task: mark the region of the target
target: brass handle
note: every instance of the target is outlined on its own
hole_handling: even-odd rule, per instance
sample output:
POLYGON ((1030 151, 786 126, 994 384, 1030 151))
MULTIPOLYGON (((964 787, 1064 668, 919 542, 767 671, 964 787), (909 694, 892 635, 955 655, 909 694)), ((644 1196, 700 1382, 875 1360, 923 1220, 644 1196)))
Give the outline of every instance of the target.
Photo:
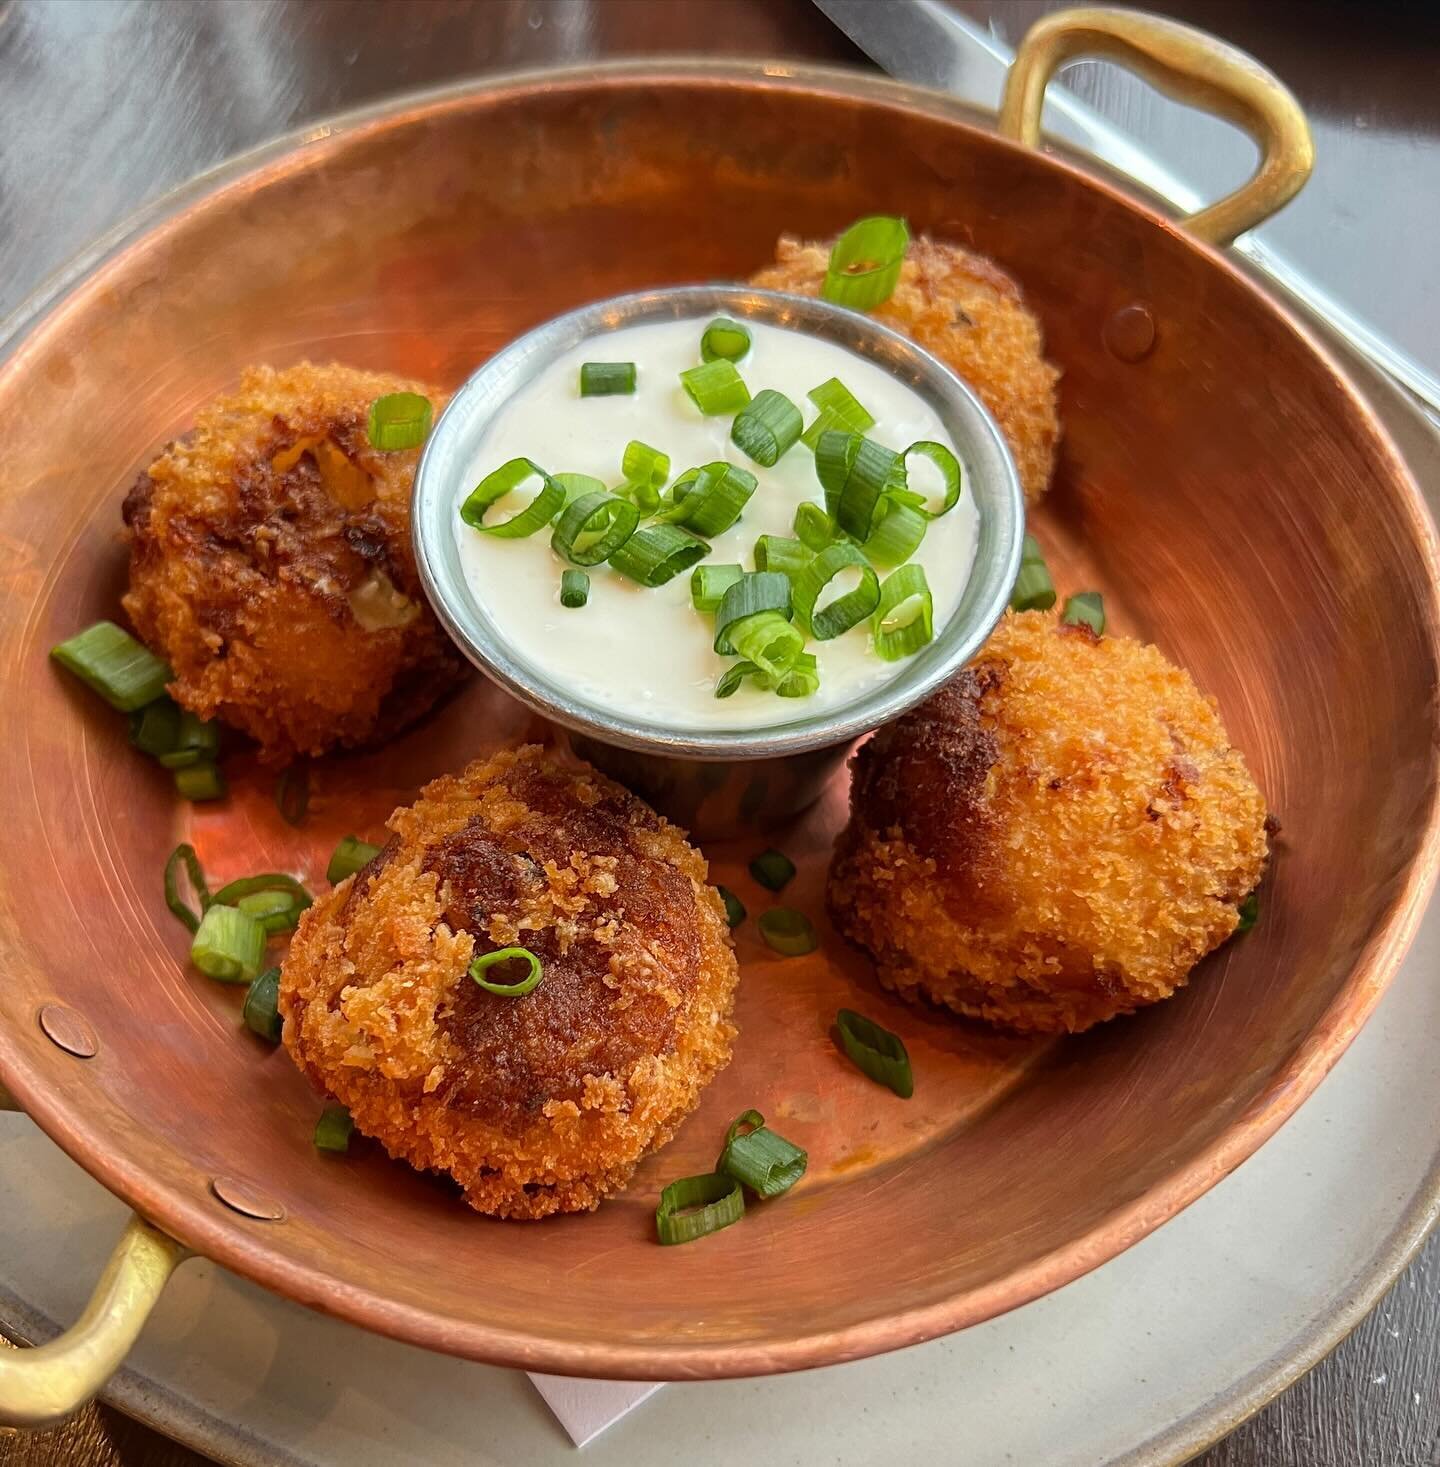
POLYGON ((104 1270, 89 1303, 76 1324, 50 1343, 35 1348, 0 1352, 0 1426, 38 1427, 53 1424, 71 1415, 97 1393, 121 1365, 174 1269, 189 1255, 184 1246, 133 1214, 104 1270))
POLYGON ((1140 12, 1096 7, 1061 11, 1036 22, 1021 41, 1006 80, 999 116, 1001 133, 1032 148, 1040 145, 1043 97, 1049 81, 1061 63, 1078 56, 1107 57, 1133 70, 1167 95, 1225 118, 1250 133, 1261 149, 1261 162, 1255 174, 1233 193, 1189 217, 1184 223, 1192 235, 1221 247, 1275 213, 1300 190, 1313 168, 1314 152, 1308 125, 1298 102, 1279 80, 1249 55, 1208 34, 1172 20, 1140 12))

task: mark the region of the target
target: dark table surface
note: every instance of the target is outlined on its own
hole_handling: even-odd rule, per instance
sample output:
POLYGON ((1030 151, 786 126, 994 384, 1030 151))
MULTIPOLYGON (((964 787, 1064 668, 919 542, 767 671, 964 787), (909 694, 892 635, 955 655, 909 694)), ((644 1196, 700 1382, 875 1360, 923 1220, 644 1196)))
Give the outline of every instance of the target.
MULTIPOLYGON (((0 317, 8 313, 72 255, 154 196, 246 148, 314 118, 396 92, 497 70, 606 56, 691 51, 867 64, 861 54, 806 0, 0 0, 0 317)), ((1393 4, 1305 0, 1149 0, 1251 49, 1292 84, 1315 124, 1322 159, 1313 184, 1277 229, 1277 243, 1432 366, 1440 364, 1440 295, 1435 278, 1440 211, 1440 9, 1430 0, 1393 4)), ((1440 1240, 1437 1235, 1360 1328, 1313 1372, 1202 1458, 1203 1467, 1440 1467, 1440 1240)), ((198 1464, 203 1460, 102 1407, 57 1432, 0 1435, 0 1467, 198 1464)), ((1012 42, 1053 0, 950 0, 1012 42)), ((1081 92, 1102 103, 1108 83, 1103 75, 1078 78, 1081 92)), ((1229 165, 1223 154, 1195 161, 1198 183, 1229 165)))

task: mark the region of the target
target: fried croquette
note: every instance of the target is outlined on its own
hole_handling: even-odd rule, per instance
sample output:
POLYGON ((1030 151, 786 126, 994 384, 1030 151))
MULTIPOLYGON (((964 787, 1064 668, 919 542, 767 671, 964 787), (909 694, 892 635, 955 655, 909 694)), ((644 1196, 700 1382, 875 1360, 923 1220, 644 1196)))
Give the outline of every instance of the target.
POLYGON ((306 363, 281 371, 262 366, 246 370, 236 393, 214 400, 201 411, 192 432, 170 445, 135 482, 122 509, 130 547, 130 583, 123 604, 138 633, 174 670, 171 694, 200 717, 221 719, 254 737, 267 764, 377 742, 414 720, 464 677, 465 665, 434 617, 421 591, 409 537, 409 498, 419 450, 382 452, 369 445, 368 410, 375 397, 398 391, 421 391, 439 405, 434 390, 388 375, 306 363))
POLYGON ((1239 751, 1231 746, 1212 701, 1154 647, 1058 622, 1054 613, 1007 614, 980 656, 931 700, 880 732, 854 757, 851 819, 836 848, 829 879, 829 905, 840 931, 874 956, 881 982, 907 998, 921 994, 960 1013, 1024 1032, 1075 1032, 1172 995, 1198 960, 1236 931, 1239 905, 1261 880, 1267 862, 1267 811, 1239 751))
MULTIPOLYGON (((877 319, 911 336, 970 384, 1000 425, 1015 458, 1028 503, 1037 502, 1049 485, 1059 438, 1056 392, 1059 370, 1044 359, 1042 332, 1017 283, 990 260, 952 245, 920 237, 911 241, 897 287, 889 300, 869 312, 877 319)), ((776 262, 750 277, 754 286, 814 296, 821 293, 831 246, 782 236, 776 246, 776 262)))
POLYGON ((280 994, 286 1048, 313 1083, 348 1106, 358 1129, 418 1168, 448 1172, 477 1211, 516 1219, 592 1209, 626 1184, 641 1158, 668 1140, 712 1077, 729 1061, 735 1031, 729 1019, 738 974, 723 903, 707 879, 707 863, 682 834, 636 797, 587 767, 561 768, 536 746, 525 746, 435 781, 389 818, 392 838, 375 860, 305 912, 284 965, 280 994), (511 946, 526 946, 544 965, 541 984, 522 998, 493 995, 468 976, 473 957, 511 946))

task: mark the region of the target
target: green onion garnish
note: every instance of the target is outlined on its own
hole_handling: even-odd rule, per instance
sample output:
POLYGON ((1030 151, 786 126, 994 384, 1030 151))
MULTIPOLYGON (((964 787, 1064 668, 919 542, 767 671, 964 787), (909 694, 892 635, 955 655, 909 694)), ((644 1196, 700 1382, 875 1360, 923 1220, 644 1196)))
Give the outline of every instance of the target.
POLYGON ((758 927, 762 938, 769 947, 781 955, 791 957, 807 954, 818 946, 818 937, 812 924, 802 912, 789 907, 776 907, 763 912, 758 921, 758 927))
POLYGON ((757 480, 748 470, 722 460, 710 463, 682 474, 672 488, 670 501, 657 516, 661 521, 681 525, 704 537, 712 538, 722 533, 734 524, 755 491, 757 480))
POLYGON ((227 792, 226 783, 217 766, 209 761, 191 765, 173 770, 173 784, 181 796, 193 802, 203 802, 224 798, 227 792))
POLYGON ((669 477, 670 459, 668 455, 638 440, 630 440, 623 453, 621 470, 624 484, 619 492, 632 499, 641 513, 653 513, 660 503, 660 492, 669 477))
POLYGON ((130 714, 129 735, 131 745, 144 753, 157 758, 174 750, 180 740, 181 708, 168 697, 163 696, 130 714))
POLYGON ((558 555, 580 566, 593 566, 605 560, 619 550, 633 534, 639 521, 639 511, 636 503, 617 495, 601 491, 584 495, 565 507, 556 521, 551 540, 551 547, 558 555))
POLYGON ((347 1106, 332 1103, 326 1105, 315 1127, 313 1143, 318 1150, 334 1153, 347 1153, 355 1126, 347 1106))
POLYGON ((587 494, 608 492, 605 483, 601 480, 590 475, 568 472, 562 472, 551 475, 555 482, 560 484, 565 493, 565 505, 568 506, 587 494))
POLYGON ((362 869, 380 854, 382 847, 361 841, 353 835, 347 835, 337 845, 327 865, 326 877, 332 886, 337 885, 346 878, 362 869))
POLYGON ((1075 594, 1066 599, 1060 618, 1062 623, 1088 626, 1098 637, 1104 635, 1106 620, 1102 596, 1100 592, 1088 591, 1075 594))
POLYGON ((739 1181, 728 1175, 708 1174, 681 1179, 664 1187, 655 1215, 658 1240, 663 1245, 677 1245, 692 1241, 720 1230, 740 1220, 744 1212, 743 1192, 739 1181))
POLYGON ((710 416, 739 412, 750 400, 749 390, 731 360, 718 358, 678 374, 683 387, 702 414, 710 416))
POLYGON ((163 767, 177 769, 204 762, 214 763, 219 750, 220 732, 219 723, 203 721, 187 709, 181 715, 172 748, 155 756, 163 767))
POLYGON ((949 512, 958 503, 963 487, 963 476, 960 463, 953 453, 944 445, 928 440, 922 440, 911 444, 900 456, 907 483, 909 476, 908 461, 913 454, 928 460, 941 473, 943 490, 940 507, 932 511, 928 506, 928 500, 923 497, 916 507, 928 518, 937 518, 949 512))
POLYGON ((475 958, 469 966, 469 974, 480 987, 489 993, 509 997, 517 997, 527 995, 538 987, 543 977, 543 968, 540 958, 526 947, 512 946, 488 953, 475 958), (516 962, 526 964, 527 972, 524 978, 509 984, 492 981, 483 976, 491 967, 516 962))
POLYGON ((924 537, 930 516, 890 492, 882 496, 875 509, 871 532, 863 546, 866 557, 881 568, 902 564, 914 554, 924 537))
POLYGON ((832 249, 821 293, 822 298, 859 311, 868 311, 888 300, 898 283, 910 237, 905 219, 887 216, 870 216, 853 223, 836 241, 832 249))
POLYGON ((792 861, 780 851, 771 848, 762 852, 750 861, 748 869, 753 879, 760 885, 777 894, 794 878, 797 869, 792 861))
POLYGON ((795 614, 816 640, 825 641, 841 635, 862 622, 876 610, 880 597, 880 584, 876 573, 859 549, 847 541, 839 541, 817 554, 795 579, 793 593, 795 614), (859 583, 818 610, 817 604, 822 593, 834 578, 850 567, 859 572, 859 583))
POLYGON ((746 908, 737 896, 728 888, 723 885, 718 885, 716 889, 724 904, 728 926, 733 930, 745 920, 747 913, 746 908))
POLYGON ((813 452, 821 433, 831 430, 864 433, 874 426, 876 420, 855 398, 838 378, 832 378, 807 393, 819 410, 818 415, 802 435, 802 440, 813 452))
POLYGON ((774 683, 780 683, 793 667, 804 646, 804 636, 783 613, 776 611, 761 611, 730 624, 726 634, 739 656, 752 663, 774 683))
POLYGON ((751 346, 751 335, 743 325, 729 318, 720 317, 714 320, 706 327, 701 340, 701 351, 702 361, 709 362, 718 358, 737 362, 747 355, 751 346))
POLYGON ((1259 908, 1258 888, 1251 891, 1238 907, 1238 924, 1236 930, 1239 933, 1247 932, 1253 928, 1258 918, 1259 908))
POLYGON ((754 549, 754 558, 757 571, 769 571, 782 573, 794 580, 812 560, 812 553, 806 545, 798 539, 765 534, 758 537, 754 549))
POLYGON ((792 614, 792 591, 790 579, 780 572, 746 572, 725 590, 716 614, 714 651, 721 655, 732 655, 737 651, 727 634, 731 626, 759 612, 772 611, 779 612, 788 620, 792 614))
POLYGON ((779 697, 793 698, 809 696, 818 690, 820 682, 815 655, 802 652, 797 657, 775 689, 779 697))
POLYGON ((522 538, 534 533, 555 518, 566 502, 566 489, 537 464, 525 457, 518 457, 507 462, 484 478, 470 494, 461 507, 460 514, 463 521, 477 531, 499 538, 522 538), (538 476, 542 486, 525 508, 509 518, 493 525, 485 525, 484 518, 489 507, 521 486, 533 476, 538 476))
POLYGON ((310 790, 308 765, 303 762, 289 764, 278 778, 275 788, 274 797, 279 814, 287 824, 297 827, 302 824, 308 808, 310 790))
POLYGON ((559 596, 561 606, 571 609, 583 608, 587 603, 590 589, 590 577, 585 571, 576 569, 567 569, 562 572, 559 596))
POLYGON ((733 695, 738 689, 747 677, 754 677, 762 687, 769 686, 769 681, 751 661, 739 661, 727 668, 717 680, 713 696, 717 699, 724 699, 733 695))
POLYGON ((262 923, 268 933, 293 931, 302 912, 312 904, 312 898, 304 886, 291 876, 281 873, 266 873, 232 881, 216 892, 210 900, 216 904, 234 906, 262 923))
POLYGON ((797 508, 794 518, 795 536, 813 552, 819 552, 834 542, 841 534, 833 518, 815 502, 804 501, 797 508))
POLYGON ((762 466, 771 467, 800 439, 803 423, 799 409, 780 392, 767 388, 756 394, 734 419, 730 440, 744 453, 762 466))
POLYGON ((876 507, 888 488, 897 487, 904 468, 899 455, 862 435, 825 432, 820 435, 816 451, 816 469, 825 492, 827 511, 833 515, 840 529, 862 542, 870 535, 876 507))
POLYGON ((651 588, 664 584, 708 555, 710 548, 708 542, 675 525, 658 523, 639 528, 610 558, 611 567, 640 584, 651 588))
POLYGON ((875 651, 884 661, 896 661, 913 654, 933 639, 933 601, 923 567, 911 562, 894 571, 881 585, 879 601, 872 616, 872 633, 875 651))
POLYGON ((717 611, 726 590, 743 576, 744 572, 739 564, 701 564, 696 567, 691 576, 691 588, 692 604, 697 611, 708 614, 717 611))
POLYGON ((1029 610, 1047 610, 1054 606, 1056 598, 1055 588, 1038 543, 1028 532, 1024 537, 1020 569, 1010 597, 1010 608, 1017 612, 1029 610))
POLYGON ((263 968, 267 934, 262 924, 236 908, 212 902, 206 909, 192 940, 190 951, 191 962, 206 976, 225 983, 250 983, 263 968))
POLYGON ((368 438, 372 446, 383 451, 395 451, 412 449, 421 445, 429 434, 433 416, 432 404, 425 396, 410 392, 402 392, 378 397, 370 406, 367 429, 368 438))
POLYGON ((889 1088, 900 1098, 910 1098, 913 1093, 913 1074, 907 1050, 900 1037, 854 1011, 842 1008, 837 1015, 837 1027, 844 1051, 866 1075, 889 1088))
POLYGON ((171 673, 169 666, 118 625, 102 620, 51 649, 50 656, 121 712, 131 712, 153 702, 164 695, 171 673))
POLYGON ((164 894, 167 907, 193 934, 198 930, 201 916, 212 901, 197 854, 191 845, 183 843, 175 848, 167 859, 164 869, 164 894), (178 877, 182 865, 186 871, 199 911, 192 909, 179 894, 178 877))
POLYGON ((247 990, 242 1010, 243 1023, 255 1034, 273 1044, 278 1043, 282 1035, 283 1019, 278 1010, 279 983, 281 974, 280 968, 269 968, 254 979, 247 990))
POLYGON ((773 1198, 788 1190, 805 1174, 808 1158, 805 1151, 767 1128, 762 1114, 752 1109, 743 1113, 730 1125, 715 1171, 732 1176, 763 1199, 773 1198))
POLYGON ((635 362, 586 362, 581 365, 579 380, 581 396, 629 395, 635 393, 637 376, 635 362))

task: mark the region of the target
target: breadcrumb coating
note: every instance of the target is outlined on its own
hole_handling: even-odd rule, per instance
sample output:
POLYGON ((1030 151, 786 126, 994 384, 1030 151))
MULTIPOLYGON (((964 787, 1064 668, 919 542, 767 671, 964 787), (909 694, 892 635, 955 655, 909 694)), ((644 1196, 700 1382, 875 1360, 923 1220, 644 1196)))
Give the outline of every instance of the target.
MULTIPOLYGON (((1060 434, 1056 397, 1059 370, 1044 359, 1042 327, 1026 305, 1019 285, 988 258, 919 236, 909 246, 898 285, 889 300, 869 313, 877 319, 911 336, 970 384, 999 424, 1015 457, 1027 502, 1036 503, 1048 488, 1060 434)), ((776 263, 751 276, 752 285, 817 297, 824 281, 831 245, 782 236, 776 246, 776 263)))
POLYGON ((442 395, 420 383, 341 366, 303 364, 280 371, 262 366, 246 370, 236 393, 213 400, 199 414, 192 432, 173 443, 140 475, 123 504, 130 548, 130 588, 122 603, 143 641, 172 664, 176 700, 204 718, 220 718, 255 738, 266 763, 379 741, 418 717, 465 675, 465 664, 434 618, 420 588, 409 537, 409 499, 419 451, 381 452, 371 447, 367 433, 368 407, 377 396, 400 391, 422 392, 439 408, 442 395))
POLYGON ((665 1143, 731 1054, 736 964, 722 900, 707 882, 707 863, 680 832, 633 795, 585 766, 562 768, 532 744, 471 765, 461 775, 435 780, 389 818, 392 838, 375 860, 305 912, 283 968, 280 997, 286 1048, 315 1084, 348 1106, 359 1130, 417 1168, 449 1172, 477 1211, 516 1219, 590 1209, 625 1185, 643 1156, 665 1143), (541 959, 545 977, 532 993, 518 998, 490 994, 467 975, 473 956, 509 946, 526 946, 541 959))
POLYGON ((1239 751, 1231 746, 1213 702, 1153 646, 1060 623, 1054 613, 1007 614, 980 656, 932 700, 881 731, 854 758, 851 819, 836 848, 829 879, 828 900, 839 930, 874 956, 881 982, 906 997, 923 995, 960 1013, 1024 1032, 1074 1032, 1170 996, 1200 959, 1236 931, 1239 904, 1259 884, 1267 862, 1267 811, 1239 751))

